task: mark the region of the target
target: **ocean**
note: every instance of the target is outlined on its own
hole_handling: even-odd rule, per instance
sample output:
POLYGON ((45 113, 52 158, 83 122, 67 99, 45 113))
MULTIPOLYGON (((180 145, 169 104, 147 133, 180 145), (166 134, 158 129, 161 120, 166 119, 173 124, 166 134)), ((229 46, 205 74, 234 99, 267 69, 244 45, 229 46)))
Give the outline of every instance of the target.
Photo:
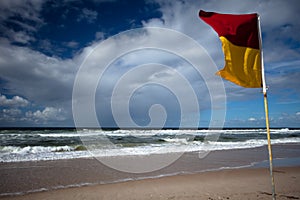
MULTIPOLYGON (((83 158, 94 157, 93 151, 97 150, 97 156, 101 157, 114 156, 148 155, 169 153, 226 150, 255 148, 267 145, 266 133, 266 129, 250 129, 198 130, 175 130, 171 129, 155 130, 139 130, 129 129, 123 130, 79 129, 80 130, 64 128, 51 128, 19 129, 4 129, 0 130, 0 162, 13 162, 30 161, 53 160, 83 158)), ((295 144, 300 143, 300 129, 271 129, 271 138, 272 144, 295 144)))
MULTIPOLYGON (((0 197, 20 195, 44 191, 92 185, 107 184, 135 180, 155 178, 183 174, 190 174, 227 169, 246 168, 268 168, 268 157, 266 133, 265 129, 190 130, 174 130, 170 129, 158 130, 121 130, 80 129, 56 128, 34 128, 16 129, 0 129, 0 197)), ((300 166, 300 129, 272 129, 271 134, 273 150, 274 167, 300 166)))

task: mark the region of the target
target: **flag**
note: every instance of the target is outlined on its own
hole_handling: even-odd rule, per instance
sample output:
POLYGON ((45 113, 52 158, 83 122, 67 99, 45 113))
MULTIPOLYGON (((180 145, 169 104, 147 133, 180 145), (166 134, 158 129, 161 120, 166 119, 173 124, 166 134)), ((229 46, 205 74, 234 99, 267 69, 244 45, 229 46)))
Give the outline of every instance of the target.
POLYGON ((216 73, 223 78, 243 87, 254 88, 262 87, 262 81, 261 54, 259 38, 258 15, 256 14, 244 14, 240 15, 228 14, 223 14, 211 12, 206 12, 200 9, 199 17, 216 31, 222 43, 222 47, 225 58, 225 64, 224 68, 216 73))

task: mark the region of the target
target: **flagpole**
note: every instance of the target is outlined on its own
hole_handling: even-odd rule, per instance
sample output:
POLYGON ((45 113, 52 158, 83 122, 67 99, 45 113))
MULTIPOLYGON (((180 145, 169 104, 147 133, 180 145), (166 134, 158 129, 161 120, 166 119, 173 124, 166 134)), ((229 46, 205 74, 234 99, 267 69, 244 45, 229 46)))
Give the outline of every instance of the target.
POLYGON ((264 68, 263 55, 262 42, 262 38, 260 22, 260 16, 258 16, 258 24, 259 34, 259 38, 261 53, 261 61, 262 79, 263 90, 264 100, 265 116, 266 122, 267 136, 268 144, 269 162, 269 166, 270 174, 272 189, 272 199, 275 200, 276 200, 275 185, 273 171, 273 161, 272 154, 271 139, 270 134, 269 115, 268 107, 267 92, 267 88, 265 78, 264 68))

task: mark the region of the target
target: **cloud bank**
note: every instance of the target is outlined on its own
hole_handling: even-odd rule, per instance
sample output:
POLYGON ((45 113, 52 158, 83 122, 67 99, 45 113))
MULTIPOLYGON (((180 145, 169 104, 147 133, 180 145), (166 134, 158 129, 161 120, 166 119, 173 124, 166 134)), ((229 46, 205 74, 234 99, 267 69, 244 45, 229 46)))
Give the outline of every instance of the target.
MULTIPOLYGON (((48 25, 46 19, 43 14, 48 1, 26 0, 28 1, 0 1, 0 82, 1 86, 0 107, 0 126, 31 126, 42 125, 73 126, 72 109, 72 93, 74 81, 79 68, 86 57, 106 38, 110 38, 109 31, 100 28, 90 34, 94 38, 88 43, 83 46, 78 42, 78 38, 72 37, 58 45, 54 41, 41 39, 36 34, 48 25), (53 52, 54 47, 61 48, 70 48, 73 56, 69 58, 58 55, 46 53, 53 52), (38 48, 35 44, 44 44, 38 48)), ((221 45, 213 30, 198 18, 199 9, 227 13, 249 13, 256 12, 260 14, 263 37, 263 46, 267 79, 272 104, 278 106, 278 110, 284 104, 292 103, 285 116, 282 110, 275 111, 282 114, 274 115, 273 123, 279 126, 286 124, 297 124, 298 117, 295 113, 299 112, 299 69, 300 47, 298 1, 289 0, 285 1, 278 0, 272 1, 249 0, 242 3, 236 0, 226 1, 167 1, 150 1, 158 5, 158 11, 162 15, 140 20, 141 27, 157 27, 168 28, 185 34, 197 41, 209 54, 220 70, 224 65, 221 45)), ((135 67, 146 63, 153 62, 171 66, 178 72, 187 78, 195 90, 203 114, 200 120, 209 121, 211 105, 206 84, 185 61, 178 57, 169 53, 159 51, 143 50, 124 55, 113 62, 111 66, 99 83, 96 94, 97 115, 105 126, 115 126, 109 103, 114 86, 122 75, 135 67)), ((169 125, 175 126, 180 118, 178 114, 178 104, 171 93, 162 88, 156 89, 154 87, 140 88, 133 97, 130 110, 138 123, 145 124, 149 123, 148 109, 150 104, 159 103, 168 107, 169 117, 169 125)), ((261 96, 258 89, 251 90, 238 87, 228 82, 224 82, 227 93, 228 109, 236 110, 234 104, 229 102, 245 102, 249 101, 260 102, 261 96)), ((184 93, 184 89, 174 78, 172 69, 153 72, 152 78, 141 73, 125 87, 129 88, 146 79, 169 81, 184 93)), ((102 14, 97 11, 83 6, 74 21, 96 25, 102 14)), ((129 35, 121 42, 116 40, 115 46, 107 48, 103 57, 114 54, 115 50, 124 46, 128 47, 137 40, 140 35, 129 35)), ((258 121, 259 117, 253 117, 253 113, 243 116, 242 124, 247 125, 258 121)), ((93 71, 90 71, 83 83, 82 90, 88 88, 93 71)), ((175 39, 173 43, 167 44, 174 48, 181 46, 180 42, 175 39)), ((185 50, 187 55, 196 56, 192 50, 185 50)), ((61 7, 68 7, 68 2, 55 5, 61 7)), ((157 43, 163 42, 161 37, 156 36, 157 43)), ((57 24, 57 26, 68 26, 68 24, 57 24)), ((143 39, 147 40, 147 34, 143 34, 143 39)), ((227 120, 234 122, 234 117, 227 120)), ((259 114, 263 117, 263 109, 259 114)), ((191 116, 196 114, 191 110, 191 116)), ((126 31, 119 28, 119 32, 126 31)), ((118 2, 105 2, 114 4, 118 2)), ((103 2, 97 2, 99 6, 103 2)), ((129 19, 128 23, 132 25, 129 19)))

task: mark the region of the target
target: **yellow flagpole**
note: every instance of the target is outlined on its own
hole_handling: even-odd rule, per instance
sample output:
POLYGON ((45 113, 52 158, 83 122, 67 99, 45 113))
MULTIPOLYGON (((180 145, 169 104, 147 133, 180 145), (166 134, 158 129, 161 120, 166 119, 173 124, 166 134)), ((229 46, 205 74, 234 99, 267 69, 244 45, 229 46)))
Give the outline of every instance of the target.
POLYGON ((271 143, 270 132, 269 119, 268 108, 267 93, 264 93, 264 99, 265 115, 266 121, 267 137, 268 143, 269 161, 270 174, 271 180, 272 190, 272 194, 273 200, 276 200, 275 185, 274 181, 273 168, 272 150, 271 143))
POLYGON ((267 90, 265 78, 264 69, 263 55, 262 44, 261 28, 260 23, 260 15, 258 18, 259 37, 259 38, 261 53, 261 59, 262 77, 263 90, 264 100, 265 115, 266 123, 267 136, 268 144, 269 162, 269 166, 271 182, 272 190, 272 199, 275 200, 276 200, 275 185, 273 171, 273 161, 272 154, 271 139, 270 134, 269 115, 268 107, 267 94, 267 90))

